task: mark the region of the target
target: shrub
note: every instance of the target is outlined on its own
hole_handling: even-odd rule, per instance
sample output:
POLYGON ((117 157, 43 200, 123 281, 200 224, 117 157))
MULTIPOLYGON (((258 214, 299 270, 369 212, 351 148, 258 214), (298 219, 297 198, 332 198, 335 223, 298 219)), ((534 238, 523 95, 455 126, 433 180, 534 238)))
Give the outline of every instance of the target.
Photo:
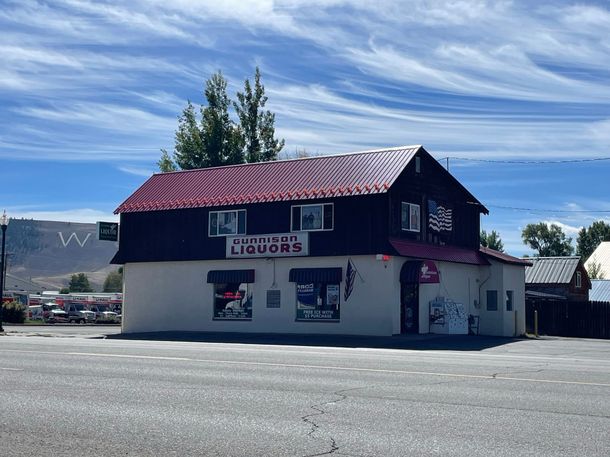
POLYGON ((9 323, 24 323, 26 315, 25 308, 23 305, 15 301, 11 301, 2 305, 3 310, 2 315, 2 321, 9 323))

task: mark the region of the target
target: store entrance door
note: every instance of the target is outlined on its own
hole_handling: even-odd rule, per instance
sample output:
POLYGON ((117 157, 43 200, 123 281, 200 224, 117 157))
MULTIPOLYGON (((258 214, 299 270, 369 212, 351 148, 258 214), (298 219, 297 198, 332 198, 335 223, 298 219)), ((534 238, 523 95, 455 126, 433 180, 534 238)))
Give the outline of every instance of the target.
POLYGON ((404 334, 419 333, 419 283, 401 283, 401 333, 404 334))

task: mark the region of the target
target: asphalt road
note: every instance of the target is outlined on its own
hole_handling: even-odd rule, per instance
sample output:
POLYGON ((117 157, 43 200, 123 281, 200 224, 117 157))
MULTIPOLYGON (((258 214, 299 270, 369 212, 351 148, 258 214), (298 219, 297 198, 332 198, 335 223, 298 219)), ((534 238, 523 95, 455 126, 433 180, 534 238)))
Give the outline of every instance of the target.
POLYGON ((431 350, 344 348, 269 345, 72 338, 27 337, 14 335, 0 337, 0 456, 313 456, 334 454, 340 456, 610 456, 610 342, 590 340, 521 340, 495 346, 486 342, 484 350, 431 350))

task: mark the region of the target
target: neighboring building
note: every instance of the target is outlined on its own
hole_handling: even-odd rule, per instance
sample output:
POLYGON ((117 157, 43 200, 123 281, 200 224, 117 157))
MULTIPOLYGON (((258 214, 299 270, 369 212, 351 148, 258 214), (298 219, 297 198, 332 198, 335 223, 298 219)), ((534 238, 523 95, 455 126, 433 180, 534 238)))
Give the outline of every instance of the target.
POLYGON ((591 290, 589 294, 589 299, 592 301, 610 302, 610 279, 591 279, 592 286, 591 290))
POLYGON ((573 301, 589 301, 589 291, 592 285, 586 270, 579 256, 564 256, 562 257, 539 257, 527 258, 533 264, 525 269, 526 297, 534 299, 561 299, 573 301))
POLYGON ((599 273, 600 279, 610 279, 610 241, 601 242, 585 263, 585 267, 588 272, 593 265, 594 264, 600 267, 599 273))
POLYGON ((529 262, 479 247, 479 217, 488 210, 431 156, 420 145, 350 154, 230 166, 153 175, 115 211, 120 214, 120 243, 113 263, 124 264, 123 329, 126 333, 163 330, 388 335, 403 333, 467 333, 469 325, 485 335, 518 335, 525 332, 525 267, 529 262))

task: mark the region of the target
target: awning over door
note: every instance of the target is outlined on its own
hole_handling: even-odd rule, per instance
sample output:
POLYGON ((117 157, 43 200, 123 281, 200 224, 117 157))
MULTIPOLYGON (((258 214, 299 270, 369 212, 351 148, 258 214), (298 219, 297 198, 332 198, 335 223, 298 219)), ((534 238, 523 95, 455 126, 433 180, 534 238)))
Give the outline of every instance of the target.
POLYGON ((255 270, 251 269, 247 269, 245 270, 212 270, 208 272, 207 279, 208 283, 222 284, 231 283, 255 283, 255 270))
POLYGON ((310 283, 314 282, 323 283, 340 283, 342 279, 342 270, 341 266, 336 268, 294 268, 289 271, 289 282, 310 283))
POLYGON ((404 263, 401 269, 400 276, 400 282, 406 284, 416 284, 435 283, 439 283, 440 279, 439 272, 435 263, 430 260, 409 260, 404 263))

